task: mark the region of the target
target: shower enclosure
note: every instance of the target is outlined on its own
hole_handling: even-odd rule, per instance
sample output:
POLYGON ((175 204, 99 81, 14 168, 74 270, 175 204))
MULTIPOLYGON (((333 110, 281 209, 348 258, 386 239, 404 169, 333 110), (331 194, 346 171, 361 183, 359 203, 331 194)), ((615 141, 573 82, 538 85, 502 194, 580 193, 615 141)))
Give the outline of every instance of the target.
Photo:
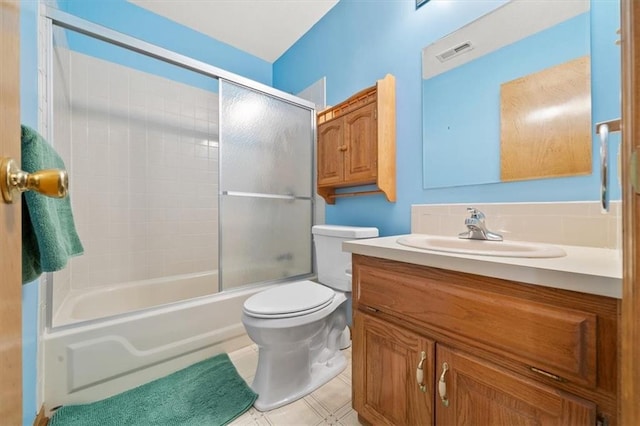
POLYGON ((85 248, 84 255, 71 259, 66 269, 47 276, 48 326, 53 327, 113 316, 256 285, 306 277, 313 275, 311 228, 313 221, 313 188, 315 117, 314 106, 309 102, 158 47, 96 25, 52 8, 46 11, 51 41, 46 44, 48 117, 44 133, 64 159, 69 175, 72 207, 78 231, 85 248))

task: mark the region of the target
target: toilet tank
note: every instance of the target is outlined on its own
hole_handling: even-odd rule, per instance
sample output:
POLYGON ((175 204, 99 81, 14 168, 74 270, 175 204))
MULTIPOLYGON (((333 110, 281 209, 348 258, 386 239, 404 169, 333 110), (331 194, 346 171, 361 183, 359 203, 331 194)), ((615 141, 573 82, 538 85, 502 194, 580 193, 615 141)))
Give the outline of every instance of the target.
POLYGON ((378 229, 374 227, 361 227, 330 225, 314 225, 312 229, 317 265, 318 281, 323 284, 334 289, 345 292, 351 292, 351 253, 342 251, 342 242, 357 239, 377 237, 379 234, 378 229), (348 269, 349 275, 345 274, 348 269))

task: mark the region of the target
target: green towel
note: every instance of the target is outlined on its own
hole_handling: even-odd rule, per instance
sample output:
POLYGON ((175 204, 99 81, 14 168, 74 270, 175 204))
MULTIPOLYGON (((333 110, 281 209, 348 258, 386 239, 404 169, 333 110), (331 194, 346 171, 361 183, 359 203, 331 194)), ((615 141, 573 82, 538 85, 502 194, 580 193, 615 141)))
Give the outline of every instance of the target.
POLYGON ((251 408, 257 396, 239 375, 227 354, 222 353, 164 377, 108 398, 88 404, 64 406, 56 410, 48 426, 215 426, 226 425, 251 408))
MULTIPOLYGON (((33 191, 29 191, 24 194, 22 205, 22 279, 23 284, 33 281, 42 273, 56 271, 65 267, 69 258, 83 253, 83 248, 75 228, 69 197, 58 199, 47 197, 33 191)), ((25 126, 21 126, 21 140, 22 170, 31 173, 41 170, 54 168, 65 169, 64 162, 49 144, 34 130, 25 126)))

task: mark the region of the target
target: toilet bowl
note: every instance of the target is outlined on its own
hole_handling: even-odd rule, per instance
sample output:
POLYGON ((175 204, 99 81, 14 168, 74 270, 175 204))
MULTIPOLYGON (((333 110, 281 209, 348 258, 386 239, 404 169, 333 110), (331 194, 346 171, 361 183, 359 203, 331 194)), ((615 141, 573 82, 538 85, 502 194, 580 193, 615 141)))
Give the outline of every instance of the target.
POLYGON ((261 411, 268 411, 290 403, 312 392, 339 374, 348 364, 340 349, 344 347, 351 315, 350 305, 351 277, 350 254, 342 251, 342 241, 379 236, 377 228, 369 228, 323 225, 317 225, 312 228, 316 253, 319 283, 307 280, 292 282, 258 293, 246 300, 243 307, 242 320, 248 335, 259 347, 258 365, 251 388, 259 395, 253 407, 261 411))

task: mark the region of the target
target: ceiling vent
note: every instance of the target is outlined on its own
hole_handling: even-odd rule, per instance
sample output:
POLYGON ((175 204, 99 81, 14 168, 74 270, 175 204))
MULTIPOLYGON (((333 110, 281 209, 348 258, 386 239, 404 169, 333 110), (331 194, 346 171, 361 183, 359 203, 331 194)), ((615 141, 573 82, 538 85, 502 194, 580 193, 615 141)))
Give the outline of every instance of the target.
POLYGON ((440 62, 444 62, 464 53, 468 52, 474 48, 470 41, 466 41, 435 56, 440 62))

